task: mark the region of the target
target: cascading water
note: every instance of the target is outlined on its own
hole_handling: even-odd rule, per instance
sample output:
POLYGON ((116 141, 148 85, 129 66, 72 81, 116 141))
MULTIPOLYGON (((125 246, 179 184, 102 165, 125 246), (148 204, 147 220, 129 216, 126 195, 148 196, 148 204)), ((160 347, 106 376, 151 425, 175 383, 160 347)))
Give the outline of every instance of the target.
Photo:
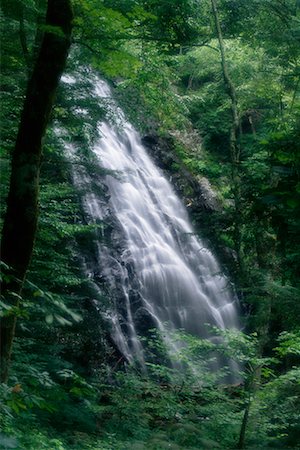
MULTIPOLYGON (((139 336, 141 327, 140 321, 147 316, 150 324, 162 331, 168 346, 174 345, 169 337, 170 331, 180 329, 197 336, 208 337, 206 323, 222 328, 238 328, 238 318, 235 296, 228 280, 221 272, 219 264, 209 249, 195 235, 186 210, 170 184, 148 155, 137 132, 125 119, 121 110, 114 104, 109 86, 104 81, 94 78, 94 96, 98 96, 100 104, 110 99, 109 103, 113 113, 118 117, 118 124, 111 125, 107 122, 98 123, 98 137, 92 149, 95 159, 93 163, 107 170, 105 181, 109 194, 109 208, 119 223, 120 228, 125 238, 125 246, 116 258, 107 246, 98 242, 98 258, 102 274, 113 288, 117 281, 121 286, 122 306, 110 312, 113 339, 125 358, 130 361, 137 359, 143 364, 144 358, 144 348, 139 336), (139 295, 139 301, 133 298, 128 266, 133 268, 135 282, 139 295)), ((107 207, 93 189, 93 179, 84 168, 77 170, 73 168, 74 184, 86 190, 83 199, 85 209, 91 220, 95 222, 103 220, 107 213, 107 207)), ((71 76, 64 76, 63 81, 68 84, 77 82, 71 76)), ((74 153, 75 149, 68 143, 69 152, 74 153)))

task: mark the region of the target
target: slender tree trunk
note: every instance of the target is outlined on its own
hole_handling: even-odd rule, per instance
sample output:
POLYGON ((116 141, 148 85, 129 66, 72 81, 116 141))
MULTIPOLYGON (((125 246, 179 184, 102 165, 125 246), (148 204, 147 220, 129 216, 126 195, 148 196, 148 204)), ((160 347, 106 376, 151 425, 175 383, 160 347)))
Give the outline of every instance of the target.
POLYGON ((251 404, 250 396, 249 398, 246 405, 244 413, 241 427, 240 431, 239 440, 237 447, 239 449, 244 449, 245 447, 246 432, 248 421, 251 404))
POLYGON ((231 100, 232 124, 230 135, 230 146, 232 161, 235 162, 239 162, 239 152, 237 144, 237 131, 239 127, 239 123, 238 106, 237 97, 235 88, 229 74, 227 65, 225 49, 219 18, 217 7, 216 0, 211 0, 212 8, 214 17, 215 25, 217 32, 221 56, 222 71, 226 89, 226 91, 231 100))
MULTIPOLYGON (((39 179, 42 146, 42 140, 45 133, 59 80, 65 65, 71 41, 72 20, 73 18, 71 0, 48 0, 46 19, 46 23, 51 29, 44 34, 40 50, 31 76, 29 80, 16 142, 12 157, 12 163, 9 194, 7 201, 7 209, 4 221, 1 245, 2 260, 9 269, 4 270, 4 280, 2 284, 2 294, 7 302, 12 306, 18 307, 21 290, 31 258, 36 232, 38 216, 39 179)), ((8 378, 8 371, 16 322, 16 315, 12 314, 2 319, 1 328, 1 380, 6 382, 8 378)))
POLYGON ((232 174, 233 192, 235 208, 234 235, 235 248, 237 255, 240 270, 242 270, 243 265, 241 251, 241 242, 242 238, 241 233, 242 219, 241 196, 241 186, 239 173, 240 153, 240 148, 238 144, 239 121, 238 104, 236 92, 234 85, 230 77, 227 64, 226 55, 222 32, 218 12, 216 0, 211 0, 213 15, 218 38, 221 57, 221 64, 223 77, 226 91, 231 101, 231 107, 232 123, 231 123, 229 139, 231 163, 232 167, 232 174))
MULTIPOLYGON (((238 449, 244 449, 246 442, 246 434, 249 418, 251 406, 261 382, 261 365, 254 367, 250 367, 251 372, 248 381, 246 384, 245 389, 247 393, 247 398, 245 406, 244 413, 240 430, 239 439, 237 446, 238 449)), ((258 353, 260 354, 260 349, 258 349, 258 353)))

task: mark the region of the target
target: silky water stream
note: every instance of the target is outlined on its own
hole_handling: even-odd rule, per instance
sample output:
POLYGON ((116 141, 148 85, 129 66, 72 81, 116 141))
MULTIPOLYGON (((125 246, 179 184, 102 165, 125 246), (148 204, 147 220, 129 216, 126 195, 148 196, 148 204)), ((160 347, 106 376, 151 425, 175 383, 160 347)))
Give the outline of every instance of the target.
MULTIPOLYGON (((95 190, 95 179, 83 165, 79 169, 73 166, 73 180, 75 185, 85 192, 82 197, 84 209, 91 223, 100 223, 110 214, 114 216, 120 232, 124 238, 122 249, 113 254, 106 243, 96 242, 97 256, 101 277, 106 279, 112 290, 118 285, 119 299, 106 314, 110 321, 113 341, 127 362, 139 361, 142 366, 147 358, 141 332, 141 321, 148 322, 148 328, 157 328, 171 354, 181 346, 172 339, 172 333, 177 330, 183 330, 191 335, 205 337, 209 336, 207 324, 223 329, 239 328, 237 301, 231 284, 228 279, 222 272, 220 266, 211 251, 195 234, 186 209, 169 182, 147 153, 136 130, 126 120, 123 113, 114 102, 111 90, 107 83, 93 76, 93 97, 99 98, 99 105, 109 105, 110 113, 117 118, 113 124, 106 121, 97 123, 97 137, 91 148, 94 164, 107 173, 103 176, 108 194, 106 204, 95 190), (135 291, 131 286, 134 277, 135 291)), ((70 86, 75 85, 77 79, 70 76, 64 76, 62 81, 70 86)), ((76 152, 75 146, 64 143, 71 158, 76 152)), ((90 270, 90 277, 94 278, 90 270)))

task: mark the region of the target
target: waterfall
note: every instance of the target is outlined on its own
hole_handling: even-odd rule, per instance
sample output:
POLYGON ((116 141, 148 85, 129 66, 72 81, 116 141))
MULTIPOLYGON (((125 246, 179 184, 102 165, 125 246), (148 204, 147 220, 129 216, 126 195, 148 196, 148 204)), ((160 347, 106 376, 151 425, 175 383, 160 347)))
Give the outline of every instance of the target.
MULTIPOLYGON (((84 208, 91 222, 102 222, 109 213, 114 216, 117 226, 124 238, 124 242, 119 252, 112 252, 106 243, 96 242, 100 275, 107 279, 112 290, 119 284, 119 294, 122 298, 107 313, 112 325, 112 337, 121 352, 128 361, 138 360, 143 362, 145 357, 144 347, 140 335, 143 321, 148 321, 150 327, 155 327, 162 332, 169 347, 173 345, 169 331, 181 329, 196 336, 208 337, 207 323, 223 329, 238 327, 238 319, 236 299, 229 281, 223 273, 214 255, 195 234, 186 209, 169 182, 147 153, 136 130, 126 120, 122 111, 117 107, 112 99, 112 93, 107 83, 95 77, 93 81, 94 90, 93 96, 99 98, 99 104, 106 102, 115 118, 115 123, 99 122, 97 126, 97 137, 92 146, 93 164, 105 171, 104 182, 108 190, 107 203, 94 190, 95 179, 83 167, 79 169, 73 168, 73 177, 75 185, 85 190, 83 197, 84 208), (138 297, 132 293, 138 292, 138 297)), ((69 85, 77 81, 70 76, 64 76, 63 81, 69 85)), ((74 155, 76 149, 70 144, 66 144, 69 153, 74 155)))

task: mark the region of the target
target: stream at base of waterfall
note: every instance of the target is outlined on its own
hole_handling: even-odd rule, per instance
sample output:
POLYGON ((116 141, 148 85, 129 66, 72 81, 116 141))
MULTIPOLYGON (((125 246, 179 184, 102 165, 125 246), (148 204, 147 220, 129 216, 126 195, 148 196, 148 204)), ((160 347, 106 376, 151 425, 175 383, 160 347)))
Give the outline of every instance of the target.
MULTIPOLYGON (((223 329, 239 328, 237 300, 230 282, 223 273, 214 255, 195 234, 186 209, 169 182, 147 153, 136 130, 127 122, 123 113, 114 101, 112 92, 108 84, 92 74, 93 96, 99 99, 99 105, 105 104, 114 118, 113 124, 106 121, 97 123, 97 136, 90 150, 93 157, 93 164, 105 171, 104 182, 107 188, 108 203, 105 205, 95 189, 95 180, 86 167, 73 165, 72 173, 75 186, 84 191, 82 195, 83 206, 90 223, 99 223, 104 221, 108 212, 113 215, 124 238, 125 243, 117 256, 112 254, 109 247, 102 242, 96 242, 99 270, 113 290, 119 283, 119 294, 123 298, 106 313, 111 323, 112 338, 121 353, 128 362, 139 360, 141 366, 145 364, 146 357, 144 344, 140 334, 142 320, 148 322, 148 328, 155 328, 160 332, 166 346, 171 353, 177 350, 178 342, 172 338, 172 333, 177 330, 204 338, 209 336, 208 324, 223 329), (134 272, 135 293, 138 290, 138 299, 132 295, 133 290, 131 284, 132 272, 134 272), (118 281, 114 276, 118 271, 118 281)), ((64 143, 69 158, 75 157, 76 149, 71 143, 64 143)), ((76 77, 65 75, 61 80, 70 86, 77 82, 76 77)), ((60 128, 57 132, 64 139, 64 132, 60 128)))

